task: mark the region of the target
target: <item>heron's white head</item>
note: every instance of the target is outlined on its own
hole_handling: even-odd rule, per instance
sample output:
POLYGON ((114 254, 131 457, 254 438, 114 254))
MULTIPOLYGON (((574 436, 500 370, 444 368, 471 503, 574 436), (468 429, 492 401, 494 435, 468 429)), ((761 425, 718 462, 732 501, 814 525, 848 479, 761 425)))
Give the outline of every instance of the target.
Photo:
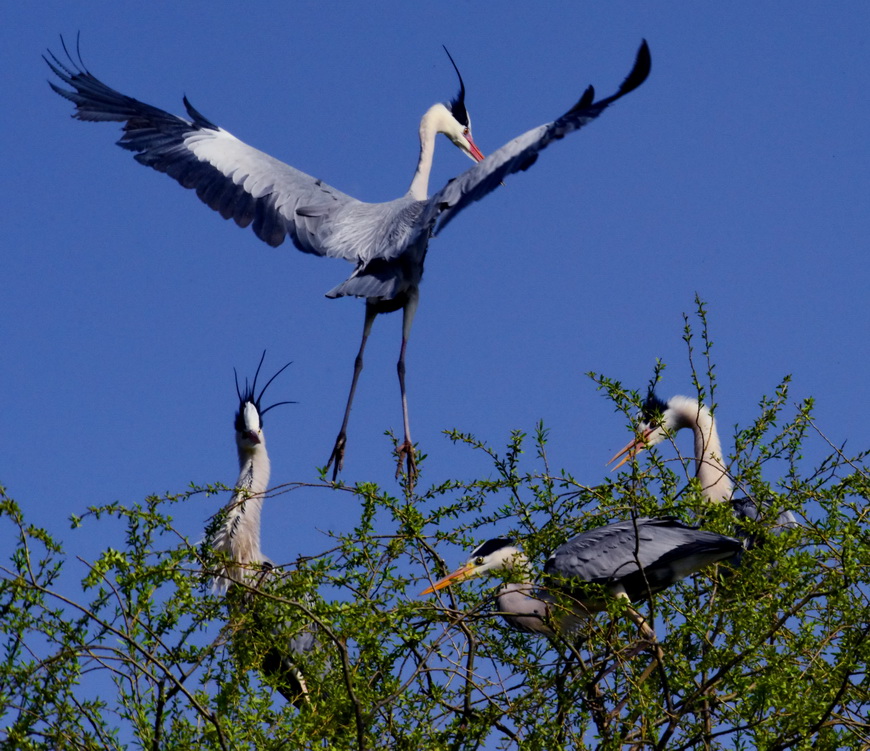
POLYGON ((614 470, 631 460, 640 452, 657 444, 676 431, 691 426, 688 416, 699 411, 699 404, 696 400, 683 396, 674 396, 666 402, 662 401, 651 389, 641 410, 636 431, 636 437, 613 457, 607 464, 620 460, 613 468, 614 470))
POLYGON ((237 395, 239 399, 239 407, 235 417, 236 440, 240 451, 252 452, 259 446, 263 446, 265 441, 263 431, 262 416, 274 407, 294 402, 284 401, 271 405, 265 409, 261 407, 261 402, 266 390, 273 380, 292 363, 288 363, 275 373, 257 396, 256 391, 256 383, 265 355, 264 351, 253 380, 250 386, 246 378, 244 388, 240 389, 237 373, 234 369, 237 395))
POLYGON ((421 122, 421 140, 425 140, 425 133, 431 129, 435 132, 444 134, 459 148, 476 163, 485 158, 472 139, 470 125, 465 125, 456 118, 447 105, 439 103, 432 106, 424 116, 421 122))
POLYGON ((458 583, 484 574, 491 571, 508 570, 519 568, 526 570, 528 566, 528 558, 515 546, 513 538, 495 538, 484 543, 473 551, 468 561, 459 568, 438 581, 421 593, 421 595, 429 594, 454 583, 458 583))
POLYGON ((258 445, 263 444, 263 436, 260 415, 255 403, 251 401, 244 401, 240 406, 236 416, 235 426, 239 447, 251 450, 258 445))

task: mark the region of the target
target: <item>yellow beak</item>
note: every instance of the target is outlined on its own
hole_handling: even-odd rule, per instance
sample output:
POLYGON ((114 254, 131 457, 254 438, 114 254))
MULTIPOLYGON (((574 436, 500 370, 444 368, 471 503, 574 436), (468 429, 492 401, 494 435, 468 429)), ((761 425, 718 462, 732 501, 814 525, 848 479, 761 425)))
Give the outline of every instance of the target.
POLYGON ((650 428, 641 435, 630 442, 606 463, 611 464, 622 457, 620 461, 612 468, 613 472, 635 457, 638 453, 646 448, 647 440, 654 430, 654 428, 650 428))
POLYGON ((430 594, 447 586, 453 583, 457 583, 472 577, 475 575, 475 566, 471 563, 466 563, 461 567, 433 584, 421 593, 421 595, 430 594))

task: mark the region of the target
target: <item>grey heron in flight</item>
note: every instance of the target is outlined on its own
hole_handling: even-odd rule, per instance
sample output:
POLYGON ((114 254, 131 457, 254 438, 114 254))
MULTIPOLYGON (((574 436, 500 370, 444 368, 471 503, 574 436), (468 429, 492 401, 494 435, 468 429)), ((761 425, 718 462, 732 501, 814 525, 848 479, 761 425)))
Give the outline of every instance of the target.
POLYGON ((619 468, 643 450, 659 443, 683 429, 691 429, 694 437, 694 456, 696 475, 705 498, 712 503, 730 503, 738 522, 738 533, 745 537, 746 548, 754 547, 759 541, 758 536, 745 533, 745 521, 769 523, 769 533, 778 534, 798 526, 797 519, 791 511, 783 510, 773 513, 769 502, 759 502, 749 497, 735 498, 732 479, 724 462, 721 443, 714 417, 709 408, 694 398, 677 395, 664 402, 651 389, 643 406, 635 438, 613 457, 609 463, 617 462, 613 469, 619 468))
MULTIPOLYGON (((741 542, 733 538, 695 528, 671 518, 638 518, 613 523, 583 532, 556 548, 545 563, 542 587, 533 583, 528 559, 510 538, 499 538, 487 541, 474 550, 466 563, 422 592, 426 594, 486 573, 507 569, 516 571, 519 580, 505 583, 497 593, 496 604, 503 619, 515 630, 552 636, 556 633, 570 634, 594 613, 607 609, 608 597, 622 597, 632 604, 641 601, 711 564, 731 558, 743 548, 741 542)), ((631 605, 626 611, 646 637, 654 641, 654 635, 643 617, 631 605)))
POLYGON ((84 121, 122 121, 124 134, 117 145, 134 153, 137 161, 171 176, 186 188, 193 188, 204 203, 244 227, 250 224, 257 237, 276 247, 288 236, 300 251, 350 261, 355 267, 350 277, 327 293, 327 297, 358 296, 366 299, 363 333, 341 427, 327 466, 334 464, 333 480, 343 466, 347 425, 368 337, 377 314, 403 310, 402 342, 397 367, 402 403, 404 438, 398 449, 399 469, 406 458, 409 477, 416 476, 405 385, 405 353, 416 308, 429 238, 443 229, 462 209, 493 191, 510 174, 530 168, 545 147, 597 118, 608 106, 642 84, 650 71, 650 54, 645 40, 640 46, 632 70, 614 94, 594 102, 594 88, 588 87, 575 105, 558 119, 523 133, 484 159, 472 139, 461 76, 459 95, 448 105, 434 104, 420 120, 420 155, 409 190, 401 197, 385 203, 364 203, 242 142, 198 112, 184 97, 188 120, 128 97, 102 83, 67 52, 68 65, 52 54, 45 60, 56 76, 73 90, 50 83, 53 89, 76 106, 74 117, 84 121), (427 193, 436 133, 440 132, 478 163, 430 197, 427 193))
MULTIPOLYGON (((265 350, 252 382, 240 387, 236 375, 237 410, 234 423, 240 470, 233 495, 225 507, 223 523, 213 538, 212 545, 215 552, 221 554, 225 562, 213 580, 213 590, 219 594, 227 594, 232 585, 242 585, 247 591, 233 599, 244 608, 255 608, 262 605, 253 596, 251 590, 257 589, 273 573, 273 562, 262 552, 260 537, 262 508, 270 477, 270 464, 263 428, 263 415, 275 407, 293 402, 282 401, 263 408, 262 399, 268 387, 291 363, 286 364, 275 373, 257 395, 257 379, 265 357, 265 350)), ((299 705, 307 701, 308 691, 304 678, 294 663, 293 656, 303 654, 316 648, 318 643, 312 629, 304 629, 282 643, 279 635, 268 634, 267 638, 272 645, 263 656, 260 668, 287 701, 299 705)), ((258 622, 255 609, 253 621, 258 622)))

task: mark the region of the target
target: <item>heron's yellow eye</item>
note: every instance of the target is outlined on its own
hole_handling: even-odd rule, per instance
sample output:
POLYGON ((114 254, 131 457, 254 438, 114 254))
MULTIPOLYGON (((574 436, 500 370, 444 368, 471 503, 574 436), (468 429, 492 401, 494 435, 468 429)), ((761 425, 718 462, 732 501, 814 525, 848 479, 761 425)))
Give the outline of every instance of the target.
POLYGON ((484 557, 478 557, 474 559, 474 564, 478 566, 479 566, 483 565, 484 561, 484 557))

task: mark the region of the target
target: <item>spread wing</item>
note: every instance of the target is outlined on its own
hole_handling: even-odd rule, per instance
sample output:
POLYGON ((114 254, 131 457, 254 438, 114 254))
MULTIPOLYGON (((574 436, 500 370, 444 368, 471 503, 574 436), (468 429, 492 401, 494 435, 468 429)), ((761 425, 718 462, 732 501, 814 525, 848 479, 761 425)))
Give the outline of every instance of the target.
POLYGON ((584 126, 596 118, 611 104, 638 87, 646 80, 651 68, 651 59, 648 46, 645 39, 638 50, 633 68, 614 95, 594 103, 594 89, 590 85, 577 103, 561 117, 552 122, 533 129, 514 139, 450 182, 439 192, 430 198, 427 209, 420 218, 420 231, 429 231, 434 235, 441 231, 457 213, 472 203, 483 198, 501 184, 506 176, 529 168, 537 159, 539 153, 551 143, 584 126))
POLYGON ((231 218, 241 227, 251 226, 256 235, 271 246, 279 246, 288 235, 297 248, 304 252, 357 261, 354 245, 335 241, 330 219, 347 207, 361 202, 241 141, 203 116, 183 98, 190 121, 122 94, 101 82, 68 54, 71 68, 50 53, 44 59, 60 80, 73 88, 69 91, 49 81, 53 90, 76 105, 75 118, 85 121, 122 121, 124 134, 117 145, 134 153, 136 161, 169 175, 186 188, 194 189, 203 202, 227 219, 231 218))

